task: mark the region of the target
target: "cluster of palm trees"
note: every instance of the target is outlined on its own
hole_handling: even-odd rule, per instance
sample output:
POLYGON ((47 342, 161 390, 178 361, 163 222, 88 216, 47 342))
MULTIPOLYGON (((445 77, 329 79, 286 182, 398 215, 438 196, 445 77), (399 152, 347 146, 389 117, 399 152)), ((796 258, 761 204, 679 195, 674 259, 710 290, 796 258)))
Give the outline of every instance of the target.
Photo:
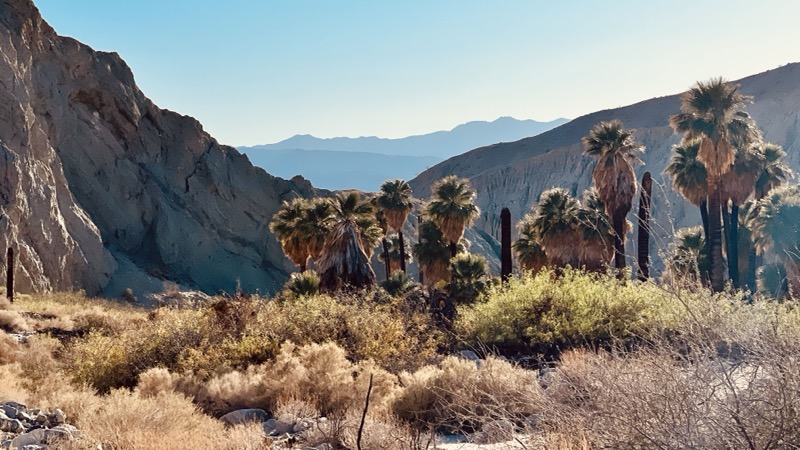
MULTIPOLYGON (((410 186, 403 179, 383 182, 379 193, 369 195, 354 191, 339 193, 330 198, 296 199, 284 203, 270 224, 270 229, 279 241, 286 256, 305 273, 309 259, 313 260, 321 289, 331 291, 347 288, 361 288, 375 285, 376 275, 369 262, 375 247, 381 242, 382 250, 380 258, 385 266, 387 280, 392 276, 392 263, 397 262, 401 273, 405 273, 408 260, 403 230, 409 215, 419 203, 413 198, 410 186)), ((449 281, 453 273, 463 281, 473 278, 481 282, 487 274, 486 263, 482 258, 479 262, 471 255, 453 259, 464 247, 461 243, 465 230, 480 213, 474 201, 475 195, 467 180, 450 175, 434 184, 431 199, 419 211, 418 242, 412 247, 420 269, 420 280, 431 286, 441 281, 449 281)))
POLYGON ((626 266, 625 251, 626 235, 631 226, 626 217, 630 210, 637 190, 637 185, 633 165, 639 161, 638 154, 644 151, 644 147, 636 142, 633 136, 634 131, 625 129, 619 119, 596 124, 582 140, 585 154, 599 159, 592 173, 594 186, 583 193, 582 199, 575 198, 564 188, 552 188, 543 192, 532 213, 525 216, 518 228, 519 238, 512 244, 523 270, 539 271, 543 266, 556 267, 568 266, 594 271, 605 271, 613 259, 615 268, 622 274, 626 266))
MULTIPOLYGON (((765 142, 753 119, 744 110, 744 105, 753 99, 738 92, 738 87, 719 77, 693 86, 681 96, 681 112, 669 118, 670 125, 683 139, 673 147, 673 155, 665 171, 671 178, 674 189, 701 211, 702 227, 678 231, 671 268, 675 274, 696 275, 718 292, 723 289, 727 278, 733 287, 755 290, 758 270, 766 261, 788 277, 788 287, 800 293, 800 186, 784 186, 794 174, 784 161, 786 154, 780 146, 765 142)), ((633 166, 644 149, 618 119, 596 124, 582 140, 585 155, 598 159, 592 174, 593 184, 579 199, 565 189, 556 187, 544 191, 532 212, 521 220, 513 247, 521 267, 535 272, 546 266, 559 267, 569 266, 603 272, 613 265, 621 277, 626 266, 625 237, 632 227, 627 218, 638 190, 633 166)), ((407 258, 402 227, 417 204, 406 181, 396 180, 385 182, 373 197, 350 191, 329 199, 295 200, 285 203, 270 225, 288 257, 304 271, 308 258, 314 259, 323 289, 372 285, 376 277, 368 262, 376 245, 382 241, 386 278, 390 277, 394 261, 405 274, 407 258)), ((479 214, 474 193, 467 180, 450 175, 433 184, 431 199, 418 209, 417 240, 412 249, 420 269, 419 282, 432 286, 444 280, 454 285, 476 274, 483 281, 486 272, 485 263, 464 252, 463 233, 479 214)), ((640 218, 641 242, 648 243, 647 221, 640 218)), ((639 206, 649 215, 649 192, 645 189, 639 206)), ((646 277, 647 263, 639 260, 640 277, 646 277)), ((638 258, 648 260, 646 250, 638 258)), ((648 173, 644 185, 650 185, 648 173)))
MULTIPOLYGON (((780 146, 765 142, 755 122, 744 110, 744 105, 753 99, 738 92, 738 87, 719 77, 705 82, 699 82, 681 96, 681 113, 669 118, 674 131, 684 134, 681 142, 673 147, 672 159, 664 171, 671 177, 674 188, 690 203, 701 209, 702 229, 678 231, 673 268, 678 273, 691 273, 710 283, 713 290, 721 291, 727 278, 733 287, 756 290, 756 269, 762 265, 764 256, 782 265, 788 274, 797 274, 796 258, 791 256, 797 248, 796 222, 792 216, 792 204, 796 188, 777 189, 794 175, 784 161, 786 154, 780 146)), ((797 277, 788 279, 797 286, 797 277)))

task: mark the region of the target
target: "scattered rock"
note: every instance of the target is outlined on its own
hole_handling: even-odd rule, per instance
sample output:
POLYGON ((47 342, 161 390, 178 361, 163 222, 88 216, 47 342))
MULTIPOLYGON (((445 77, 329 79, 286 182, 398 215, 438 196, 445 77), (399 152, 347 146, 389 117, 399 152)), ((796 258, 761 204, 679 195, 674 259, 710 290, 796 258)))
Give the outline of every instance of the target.
POLYGON ((26 406, 15 402, 0 403, 0 449, 29 450, 44 449, 53 444, 69 441, 73 441, 80 438, 80 433, 76 427, 65 422, 67 417, 63 411, 57 408, 51 413, 46 413, 37 408, 28 410, 26 406))
POLYGON ((267 422, 271 417, 262 409, 253 408, 251 409, 243 409, 234 411, 224 415, 219 419, 227 425, 231 426, 241 424, 252 422, 267 422))
POLYGON ((293 433, 294 428, 295 424, 281 421, 274 419, 269 419, 263 423, 263 427, 265 432, 268 436, 280 436, 293 433))

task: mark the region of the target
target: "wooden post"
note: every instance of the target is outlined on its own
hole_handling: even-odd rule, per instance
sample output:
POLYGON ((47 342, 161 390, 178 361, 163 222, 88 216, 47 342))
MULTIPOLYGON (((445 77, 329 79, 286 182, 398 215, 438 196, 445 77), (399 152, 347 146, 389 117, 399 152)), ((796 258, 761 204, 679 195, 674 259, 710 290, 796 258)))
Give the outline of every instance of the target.
POLYGON ((7 298, 12 304, 14 300, 14 251, 10 246, 7 251, 7 283, 6 281, 7 298))
POLYGON ((511 275, 512 271, 511 233, 511 216, 509 208, 503 208, 501 212, 501 277, 503 282, 507 282, 511 275))
POLYGON ((650 172, 645 172, 643 176, 641 185, 642 187, 640 198, 638 214, 638 279, 645 282, 649 277, 649 252, 650 230, 649 226, 651 202, 652 180, 650 172))

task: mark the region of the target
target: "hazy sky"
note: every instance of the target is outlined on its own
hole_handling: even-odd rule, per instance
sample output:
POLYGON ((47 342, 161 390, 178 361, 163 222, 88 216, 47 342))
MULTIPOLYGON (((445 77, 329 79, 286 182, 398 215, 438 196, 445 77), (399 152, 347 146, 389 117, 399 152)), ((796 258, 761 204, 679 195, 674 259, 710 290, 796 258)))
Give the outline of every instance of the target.
POLYGON ((72 36, 99 50, 117 51, 132 68, 140 88, 159 106, 197 117, 211 134, 228 145, 249 145, 275 142, 303 132, 321 137, 371 135, 397 137, 451 128, 469 120, 493 120, 500 116, 545 120, 582 115, 684 90, 695 81, 721 75, 733 80, 800 60, 800 0, 641 1, 425 0, 284 0, 35 0, 45 19, 61 34, 72 36))

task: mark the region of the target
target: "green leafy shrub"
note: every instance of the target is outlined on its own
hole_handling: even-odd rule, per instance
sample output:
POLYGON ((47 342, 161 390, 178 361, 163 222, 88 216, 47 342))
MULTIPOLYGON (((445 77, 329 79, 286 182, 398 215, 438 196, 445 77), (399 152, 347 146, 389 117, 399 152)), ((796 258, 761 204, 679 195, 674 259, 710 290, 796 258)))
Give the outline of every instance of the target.
POLYGON ((514 350, 530 353, 557 354, 560 349, 585 345, 594 346, 610 343, 616 339, 625 339, 645 329, 661 303, 667 301, 663 292, 649 284, 623 283, 603 275, 585 273, 573 270, 567 270, 557 277, 552 272, 544 271, 535 276, 512 280, 508 286, 493 289, 488 295, 488 301, 461 310, 456 325, 457 334, 473 345, 486 345, 504 350, 514 350))

